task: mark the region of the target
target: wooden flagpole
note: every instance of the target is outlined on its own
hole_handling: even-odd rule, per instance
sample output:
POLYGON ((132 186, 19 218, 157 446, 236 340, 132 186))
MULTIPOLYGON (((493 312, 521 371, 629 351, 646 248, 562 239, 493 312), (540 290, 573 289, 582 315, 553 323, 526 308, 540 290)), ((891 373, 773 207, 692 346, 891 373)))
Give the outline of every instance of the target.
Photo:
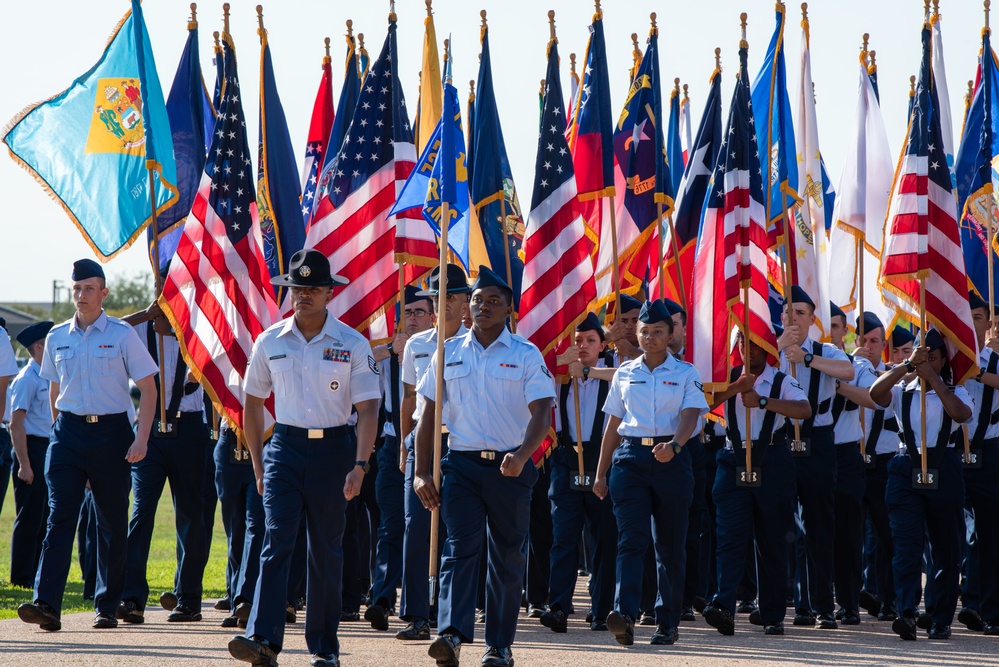
MULTIPOLYGON (((926 423, 926 382, 925 378, 920 378, 920 397, 921 453, 921 484, 929 484, 927 476, 928 464, 926 423)), ((922 347, 926 345, 927 327, 925 276, 921 276, 919 280, 920 290, 920 331, 922 347)))
MULTIPOLYGON (((743 291, 744 319, 744 347, 745 353, 743 361, 745 374, 749 367, 750 323, 749 284, 743 284, 743 291)), ((752 436, 751 409, 749 406, 745 406, 746 417, 745 438, 746 462, 746 481, 751 481, 753 472, 752 459, 752 436)), ((732 419, 736 419, 735 414, 732 419)))

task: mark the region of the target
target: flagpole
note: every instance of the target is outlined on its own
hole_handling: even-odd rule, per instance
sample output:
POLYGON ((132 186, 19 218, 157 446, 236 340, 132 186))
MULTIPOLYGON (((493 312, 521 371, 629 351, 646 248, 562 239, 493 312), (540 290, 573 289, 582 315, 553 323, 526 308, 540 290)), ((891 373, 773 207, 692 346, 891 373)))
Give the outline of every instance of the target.
MULTIPOLYGON (((686 296, 682 274, 682 268, 680 262, 680 251, 673 219, 672 211, 666 214, 668 226, 670 231, 672 249, 674 254, 674 263, 676 267, 677 283, 682 307, 687 310, 686 296)), ((679 95, 679 78, 675 78, 674 82, 675 88, 673 93, 679 95)), ((658 210, 660 222, 663 215, 663 207, 660 201, 658 210)), ((655 22, 656 14, 652 12, 651 17, 655 27, 655 22)), ((660 291, 663 292, 663 282, 660 278, 660 291)), ((660 272, 662 272, 662 260, 660 257, 660 272)), ((660 241, 660 253, 662 253, 662 244, 660 241)))
MULTIPOLYGON (((750 323, 750 315, 749 286, 748 282, 744 282, 743 287, 744 323, 744 342, 745 358, 743 359, 744 369, 744 373, 749 367, 750 323)), ((746 416, 745 442, 746 458, 746 473, 747 477, 745 481, 750 481, 752 477, 753 466, 752 465, 752 433, 751 408, 747 405, 745 406, 746 416)))
MULTIPOLYGON (((664 215, 662 202, 657 202, 657 230, 656 228, 658 242, 656 247, 657 255, 657 273, 659 277, 658 297, 661 299, 665 298, 664 272, 665 268, 664 259, 664 252, 662 234, 662 222, 664 215)), ((678 257, 675 256, 675 262, 677 265, 677 276, 679 281, 680 275, 678 257)), ((672 235, 672 221, 670 221, 670 229, 672 235)))
MULTIPOLYGON (((154 185, 154 163, 151 159, 146 161, 151 212, 151 222, 153 233, 154 279, 157 297, 162 293, 162 282, 159 252, 159 234, 157 218, 157 210, 154 185)), ((164 368, 164 345, 163 334, 157 331, 158 364, 159 368, 159 414, 160 418, 159 433, 167 433, 166 398, 166 388, 164 368)), ((155 327, 151 320, 147 325, 155 327)))
POLYGON ((581 419, 580 414, 579 385, 578 378, 573 377, 572 380, 575 417, 576 443, 579 478, 579 487, 585 486, 585 468, 583 446, 581 435, 581 419))
MULTIPOLYGON (((857 329, 857 337, 858 347, 863 345, 864 329, 864 258, 866 235, 866 230, 864 235, 856 238, 857 283, 859 287, 857 301, 858 306, 857 329)), ((860 438, 860 451, 862 459, 866 460, 866 448, 865 437, 866 429, 865 408, 859 407, 859 414, 861 431, 860 438)), ((866 70, 868 66, 867 60, 869 37, 869 33, 864 33, 862 39, 861 63, 866 70)), ((872 366, 876 366, 872 359, 872 366)))
MULTIPOLYGON (((928 465, 926 422, 926 379, 920 377, 920 396, 921 454, 921 478, 920 483, 928 485, 927 475, 928 465)), ((927 327, 925 276, 919 276, 920 294, 920 330, 922 347, 926 345, 927 327)))

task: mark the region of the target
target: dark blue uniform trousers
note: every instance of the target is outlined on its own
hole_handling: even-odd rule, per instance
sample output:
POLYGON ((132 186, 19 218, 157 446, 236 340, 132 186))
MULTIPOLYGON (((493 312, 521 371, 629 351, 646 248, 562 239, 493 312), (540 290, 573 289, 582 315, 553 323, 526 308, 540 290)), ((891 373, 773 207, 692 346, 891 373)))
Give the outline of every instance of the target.
POLYGON ((787 443, 778 437, 777 444, 754 448, 753 463, 761 468, 762 484, 759 488, 736 487, 736 454, 731 450, 721 450, 716 454, 717 468, 713 486, 713 498, 716 508, 717 544, 717 590, 711 603, 735 615, 739 587, 751 562, 754 534, 760 614, 765 625, 781 623, 785 617, 788 586, 787 569, 790 543, 795 540, 795 524, 796 490, 793 461, 787 443))
POLYGON ((609 478, 609 488, 619 532, 617 564, 617 585, 615 607, 623 614, 633 619, 637 618, 642 590, 643 561, 652 541, 656 552, 658 593, 655 610, 657 625, 676 628, 679 624, 685 575, 685 549, 687 525, 694 484, 690 454, 685 447, 669 463, 661 463, 654 458, 652 448, 623 442, 614 452, 609 478))
MULTIPOLYGON (((706 563, 702 562, 700 557, 703 533, 705 529, 706 489, 708 484, 707 467, 708 454, 700 438, 699 433, 687 441, 685 447, 690 452, 692 471, 694 478, 694 490, 690 507, 686 543, 686 570, 682 603, 684 607, 692 606, 695 596, 704 596, 705 588, 703 583, 706 563)), ((713 483, 713 476, 710 480, 713 483)))
POLYGON ((263 449, 265 533, 259 573, 246 635, 261 637, 277 647, 283 644, 289 573, 296 538, 302 513, 306 514, 308 537, 307 610, 305 628, 306 643, 310 654, 329 653, 339 655, 338 629, 342 606, 343 537, 347 501, 342 492, 343 482, 356 461, 356 437, 352 428, 345 427, 342 436, 314 439, 277 432, 263 449))
MULTIPOLYGON (((999 536, 999 440, 986 440, 981 449, 982 467, 978 469, 964 469, 964 476, 968 505, 974 510, 977 554, 969 555, 968 588, 978 594, 978 611, 985 622, 999 623, 999 536)), ((965 606, 970 606, 966 595, 965 606)))
MULTIPOLYGON (((798 611, 811 612, 815 614, 830 614, 834 613, 833 579, 835 516, 834 512, 837 462, 836 447, 833 442, 833 426, 812 428, 811 437, 811 456, 793 458, 796 473, 797 495, 800 503, 805 545, 807 554, 805 572, 798 571, 797 575, 803 587, 807 584, 808 607, 798 607, 798 611)), ((792 427, 788 426, 789 437, 793 434, 792 427)))
POLYGON ((933 555, 933 564, 927 575, 928 580, 934 581, 932 621, 942 625, 950 625, 954 617, 958 596, 960 543, 964 526, 962 513, 965 499, 965 488, 959 456, 953 449, 948 449, 937 466, 939 477, 939 488, 935 490, 914 489, 911 482, 911 472, 914 466, 908 454, 901 454, 893 458, 888 466, 889 475, 886 492, 886 500, 894 543, 893 569, 899 614, 914 618, 919 604, 922 561, 926 536, 933 555))
POLYGON ((476 593, 484 535, 487 550, 485 639, 488 646, 508 649, 514 641, 526 566, 531 498, 538 473, 534 465, 528 461, 518 477, 505 477, 500 473, 501 453, 492 461, 479 458, 479 452, 457 452, 451 449, 442 460, 442 519, 447 528, 447 547, 441 568, 440 585, 439 622, 440 633, 456 633, 463 643, 473 641, 476 593))
POLYGON ((89 488, 84 491, 82 504, 79 513, 79 523, 77 529, 77 539, 78 561, 80 565, 83 584, 83 599, 88 600, 94 600, 97 578, 97 544, 101 537, 98 533, 96 511, 92 492, 89 488))
POLYGON ((182 413, 176 425, 177 437, 158 437, 158 424, 153 424, 146 457, 132 466, 132 485, 134 500, 128 532, 125 589, 122 597, 144 610, 149 593, 146 571, 156 512, 165 484, 168 479, 175 512, 177 565, 178 570, 175 586, 178 604, 195 611, 200 611, 202 599, 202 582, 206 560, 204 516, 204 450, 209 446, 210 437, 201 412, 182 413))
POLYGON ((862 580, 864 527, 863 516, 863 500, 866 488, 865 473, 866 464, 860 452, 860 442, 836 444, 837 464, 837 473, 835 495, 834 578, 836 600, 844 610, 859 611, 859 594, 862 580))
POLYGON ((28 457, 34 478, 30 485, 17 477, 20 467, 19 462, 15 459, 12 470, 14 499, 16 512, 11 540, 10 582, 15 585, 29 588, 33 585, 41 552, 48 512, 48 488, 44 476, 46 454, 49 443, 49 438, 29 435, 26 439, 28 457))
POLYGON ((6 426, 0 427, 0 510, 2 510, 9 483, 10 483, 12 466, 14 458, 11 437, 6 426))
POLYGON ((215 482, 222 509, 222 519, 227 538, 227 562, 226 575, 227 591, 233 611, 239 602, 252 602, 259 570, 264 531, 264 514, 262 498, 258 493, 252 464, 231 462, 230 456, 237 443, 236 434, 232 430, 224 429, 215 448, 215 482))
POLYGON ((875 460, 877 466, 866 470, 864 504, 869 521, 871 537, 867 541, 874 551, 873 568, 868 564, 867 583, 867 590, 878 595, 884 604, 894 605, 896 597, 892 567, 894 548, 885 496, 888 478, 888 464, 895 454, 877 454, 875 460))
POLYGON ((93 424, 77 421, 61 413, 54 424, 45 467, 45 474, 49 492, 49 514, 46 534, 35 582, 35 600, 43 602, 60 612, 71 560, 71 553, 85 488, 88 481, 92 490, 97 521, 97 575, 95 595, 95 610, 99 613, 114 614, 122 598, 124 584, 130 466, 125 456, 135 437, 126 415, 104 418, 93 424))
POLYGON ((585 526, 594 546, 590 566, 591 579, 590 583, 591 609, 594 619, 604 620, 613 607, 614 600, 618 533, 611 498, 600 499, 590 490, 581 491, 570 489, 570 483, 579 470, 575 452, 565 446, 559 446, 551 456, 551 477, 549 493, 553 531, 553 543, 551 551, 550 590, 551 608, 567 612, 572 601, 578 573, 578 551, 585 526))
MULTIPOLYGON (((414 434, 410 434, 405 441, 407 452, 407 466, 405 475, 404 498, 405 525, 403 547, 402 575, 403 579, 399 610, 399 618, 405 621, 422 620, 430 620, 431 612, 428 584, 430 549, 430 533, 431 513, 424 508, 413 488, 413 481, 415 465, 414 454, 414 434)), ((446 547, 446 528, 442 526, 439 530, 438 558, 442 560, 446 547)), ((442 458, 448 453, 447 445, 448 434, 442 434, 442 458)))
POLYGON ((397 589, 402 580, 403 562, 403 544, 405 529, 404 487, 405 478, 399 467, 399 441, 396 436, 385 435, 381 448, 376 453, 378 472, 375 482, 376 499, 380 509, 380 521, 378 526, 374 573, 372 583, 372 602, 388 608, 394 605, 397 589))

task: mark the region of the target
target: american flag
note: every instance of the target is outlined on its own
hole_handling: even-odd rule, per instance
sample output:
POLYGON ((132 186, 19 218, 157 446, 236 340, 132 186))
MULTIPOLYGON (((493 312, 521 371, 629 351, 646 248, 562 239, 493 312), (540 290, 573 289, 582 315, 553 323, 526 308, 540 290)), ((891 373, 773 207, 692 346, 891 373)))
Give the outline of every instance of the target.
POLYGON ((572 157, 562 130, 565 113, 559 74, 557 42, 553 39, 549 44, 548 61, 542 123, 537 154, 535 183, 524 241, 525 262, 518 333, 529 339, 550 360, 550 354, 586 315, 589 303, 597 297, 585 225, 578 202, 572 157))
POLYGON ((749 338, 777 357, 776 342, 768 307, 766 211, 764 203, 763 178, 753 121, 747 61, 748 45, 743 41, 740 46, 740 70, 703 217, 694 265, 693 316, 688 341, 692 348, 690 357, 708 391, 716 391, 725 387, 729 380, 729 349, 732 324, 744 328, 745 310, 743 287, 749 287, 749 338))
POLYGON ((924 23, 922 34, 922 61, 903 154, 896 175, 889 204, 879 283, 902 310, 902 315, 918 326, 920 319, 920 282, 925 280, 925 310, 928 324, 944 334, 954 381, 958 385, 975 373, 977 366, 977 345, 967 297, 968 284, 956 213, 956 207, 941 129, 937 93, 931 69, 931 29, 929 23, 924 23))
POLYGON ((233 44, 229 35, 224 34, 225 69, 221 103, 204 174, 164 285, 159 302, 177 334, 187 364, 211 396, 218 410, 239 433, 243 430, 243 379, 254 340, 279 317, 263 252, 256 205, 251 155, 248 145, 233 44))
MULTIPOLYGON (((416 160, 411 127, 406 116, 405 103, 396 75, 396 24, 393 16, 381 53, 366 75, 343 142, 333 160, 326 194, 318 204, 304 247, 317 249, 329 258, 332 271, 349 279, 351 284, 337 292, 329 306, 332 313, 349 326, 362 331, 387 316, 388 331, 393 326, 391 308, 399 297, 399 274, 394 255, 399 251, 396 225, 388 214, 416 160)), ((404 275, 406 285, 414 282, 428 271, 428 267, 406 263, 404 275)), ((434 236, 424 221, 414 218, 405 222, 410 226, 423 228, 413 233, 434 236)))
POLYGON ((317 190, 319 175, 323 165, 326 152, 326 144, 329 139, 335 117, 332 96, 332 77, 331 58, 327 54, 322 61, 322 76, 313 109, 307 140, 305 159, 302 175, 302 213, 307 231, 312 221, 313 205, 317 190))

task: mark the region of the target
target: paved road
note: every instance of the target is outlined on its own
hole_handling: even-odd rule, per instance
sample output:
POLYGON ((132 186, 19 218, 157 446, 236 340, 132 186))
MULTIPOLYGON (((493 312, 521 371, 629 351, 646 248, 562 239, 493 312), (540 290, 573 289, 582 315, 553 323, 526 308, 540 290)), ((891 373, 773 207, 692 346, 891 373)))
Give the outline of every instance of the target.
MULTIPOLYGON (((902 666, 936 667, 999 666, 999 638, 970 633, 958 624, 950 642, 932 642, 922 637, 916 642, 902 642, 890 630, 889 624, 865 616, 861 627, 831 631, 788 627, 785 637, 764 637, 762 629, 749 624, 745 616, 738 617, 736 636, 724 638, 701 620, 681 625, 679 643, 671 648, 648 645, 653 628, 639 627, 634 647, 618 647, 609 633, 592 633, 579 617, 570 621, 569 633, 559 636, 522 615, 514 655, 519 667, 610 666, 635 667, 671 665, 723 666, 810 665, 844 667, 902 666)), ((203 623, 168 624, 165 610, 148 608, 146 624, 99 632, 90 628, 91 614, 77 614, 64 617, 62 632, 44 633, 15 619, 0 622, 0 665, 7 667, 138 665, 168 665, 180 667, 211 665, 242 665, 229 657, 225 644, 233 632, 218 626, 223 614, 205 606, 203 623)), ((427 642, 403 643, 392 636, 403 624, 393 617, 390 633, 372 631, 366 622, 341 625, 342 661, 345 667, 398 666, 434 666, 426 654, 427 642)), ((282 667, 308 666, 302 622, 289 626, 284 650, 280 656, 282 667)), ((482 653, 481 626, 477 626, 478 642, 465 646, 463 665, 478 665, 482 653)), ((577 608, 584 608, 582 599, 577 598, 577 608)))

